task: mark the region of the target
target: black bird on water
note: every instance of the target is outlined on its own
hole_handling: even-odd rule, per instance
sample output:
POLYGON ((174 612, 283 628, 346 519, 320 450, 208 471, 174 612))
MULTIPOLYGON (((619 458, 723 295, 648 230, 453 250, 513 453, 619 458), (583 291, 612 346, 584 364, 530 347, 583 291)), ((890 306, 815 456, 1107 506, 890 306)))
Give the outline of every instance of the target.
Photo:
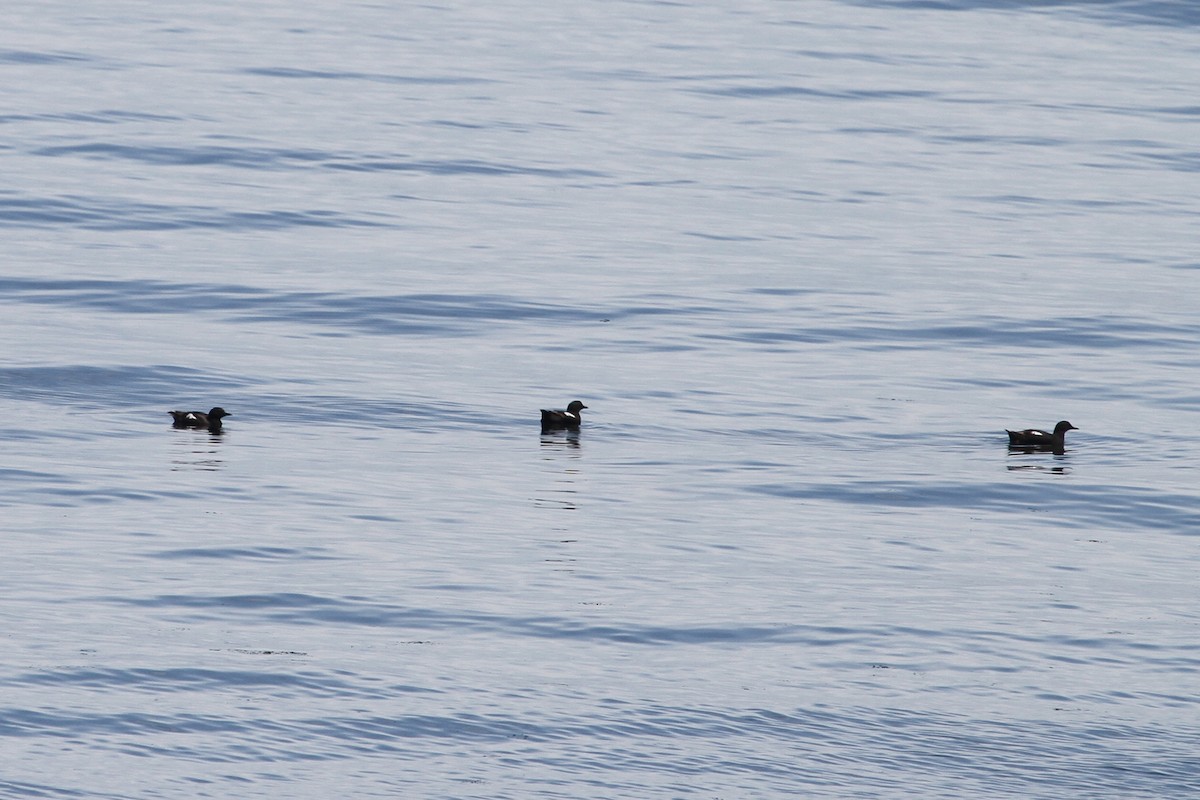
POLYGON ((222 419, 230 414, 220 407, 214 407, 207 413, 192 411, 169 411, 173 419, 173 427, 180 428, 187 428, 206 429, 210 431, 220 431, 222 427, 222 419))
POLYGON ((1068 421, 1064 420, 1057 423, 1052 433, 1038 429, 1027 429, 1018 431, 1008 430, 1010 448, 1022 448, 1052 450, 1057 453, 1062 453, 1065 448, 1065 435, 1068 430, 1078 429, 1068 421))
POLYGON ((568 404, 566 410, 555 410, 541 409, 541 426, 543 432, 555 430, 578 430, 581 423, 581 410, 588 408, 581 401, 575 400, 568 404))

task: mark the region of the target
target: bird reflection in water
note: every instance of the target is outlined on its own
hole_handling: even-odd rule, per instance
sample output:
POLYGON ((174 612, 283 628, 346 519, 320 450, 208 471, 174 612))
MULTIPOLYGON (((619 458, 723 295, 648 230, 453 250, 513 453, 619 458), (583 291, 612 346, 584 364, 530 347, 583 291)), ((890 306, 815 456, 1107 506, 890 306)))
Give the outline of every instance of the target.
POLYGON ((1061 466, 1050 466, 1031 464, 1023 464, 1019 465, 1011 465, 1007 466, 1007 470, 1012 471, 1029 471, 1042 472, 1050 474, 1068 474, 1071 472, 1070 468, 1061 466))
POLYGON ((193 429, 174 438, 173 446, 174 452, 171 462, 171 471, 218 471, 224 467, 225 463, 224 459, 219 457, 220 445, 225 433, 222 429, 202 431, 193 429))
POLYGON ((1027 455, 1051 455, 1057 459, 1064 457, 1067 452, 1065 448, 1060 448, 1045 446, 1037 446, 1008 444, 1008 456, 1027 455))
MULTIPOLYGON (((544 489, 544 496, 535 496, 534 501, 537 506, 565 510, 577 510, 575 496, 577 492, 575 485, 580 471, 575 465, 549 470, 548 475, 553 482, 552 488, 544 489)), ((573 462, 580 459, 582 455, 579 430, 552 433, 543 433, 539 439, 544 462, 557 462, 564 459, 573 462)))
POLYGON ((540 438, 540 442, 542 447, 547 449, 568 451, 575 450, 579 450, 581 446, 580 439, 580 433, 577 429, 572 431, 543 432, 540 438))

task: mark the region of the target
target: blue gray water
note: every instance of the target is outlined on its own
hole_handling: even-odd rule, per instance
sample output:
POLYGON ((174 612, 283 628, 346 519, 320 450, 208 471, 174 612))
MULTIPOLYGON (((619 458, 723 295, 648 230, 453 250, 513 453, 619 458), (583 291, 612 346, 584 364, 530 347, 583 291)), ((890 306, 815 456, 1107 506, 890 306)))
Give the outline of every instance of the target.
POLYGON ((1200 796, 1200 384, 1198 12, 1190 3, 973 0, 668 3, 636 1, 577 4, 12 3, 0 36, 0 228, 0 443, 0 797, 93 800, 168 798, 1023 798, 1188 799, 1200 796), (1008 453, 1004 428, 1053 425, 1073 421, 1065 453, 1008 453), (579 434, 539 435, 538 409, 580 398, 589 406, 579 434), (171 429, 167 410, 229 409, 223 434, 171 429))

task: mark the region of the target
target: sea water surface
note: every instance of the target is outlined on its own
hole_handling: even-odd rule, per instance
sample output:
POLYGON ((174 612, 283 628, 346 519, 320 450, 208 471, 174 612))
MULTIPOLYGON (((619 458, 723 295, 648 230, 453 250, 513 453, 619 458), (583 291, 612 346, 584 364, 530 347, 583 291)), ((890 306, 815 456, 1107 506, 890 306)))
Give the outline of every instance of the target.
POLYGON ((1200 795, 1200 383, 1198 13, 1190 3, 957 0, 525 3, 167 3, 10 2, 0 27, 0 214, 4 259, 0 272, 0 796, 16 798, 723 798, 1193 798, 1200 795), (1048 427, 1073 421, 1064 454, 1009 452, 1004 428, 1048 427), (540 435, 537 410, 585 401, 582 431, 540 435), (168 409, 230 410, 223 433, 171 429, 168 409))

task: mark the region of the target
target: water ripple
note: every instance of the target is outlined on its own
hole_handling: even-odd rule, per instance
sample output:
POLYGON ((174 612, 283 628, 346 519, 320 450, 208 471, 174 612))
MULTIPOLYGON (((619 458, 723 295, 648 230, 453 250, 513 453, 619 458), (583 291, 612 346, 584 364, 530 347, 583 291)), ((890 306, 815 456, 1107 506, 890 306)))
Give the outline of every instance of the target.
POLYGON ((60 52, 44 52, 13 50, 0 50, 0 63, 32 65, 69 64, 97 61, 93 57, 82 53, 60 52))
POLYGON ((308 547, 303 548, 265 547, 229 547, 181 548, 156 552, 148 555, 153 558, 172 560, 179 559, 216 559, 293 560, 333 560, 338 557, 330 554, 326 548, 308 547))
POLYGON ((105 280, 61 281, 0 277, 0 290, 5 302, 96 308, 119 313, 165 314, 222 311, 236 319, 255 322, 309 323, 379 334, 424 334, 461 335, 480 332, 480 321, 525 322, 596 322, 617 318, 674 316, 707 311, 711 308, 690 299, 662 295, 648 296, 620 307, 577 306, 537 301, 513 295, 468 293, 454 294, 362 295, 331 292, 283 292, 244 285, 184 283, 144 280, 117 281, 105 280))
POLYGON ((85 790, 74 790, 46 784, 36 784, 28 782, 7 780, 0 778, 0 796, 16 798, 88 798, 92 800, 128 800, 128 795, 121 793, 117 794, 99 791, 93 788, 85 790))
POLYGON ((181 122, 183 117, 115 109, 106 109, 92 112, 30 113, 0 114, 0 124, 7 124, 29 122, 51 122, 117 124, 129 122, 181 122))
POLYGON ((217 146, 170 146, 128 145, 95 142, 86 144, 45 147, 31 151, 32 155, 47 157, 80 156, 101 159, 122 159, 147 163, 188 166, 213 164, 248 169, 270 169, 293 163, 308 164, 329 160, 332 156, 324 151, 268 148, 217 146))
MULTIPOLYGON (((250 385, 255 381, 228 374, 217 374, 174 365, 110 366, 105 367, 82 364, 53 366, 0 367, 0 397, 17 400, 51 401, 95 408, 112 408, 118 406, 144 407, 147 403, 172 402, 181 396, 198 396, 221 393, 250 385)), ((162 412, 166 421, 166 408, 162 412)))
POLYGON ((1064 316, 1034 320, 982 315, 956 322, 950 321, 932 325, 918 323, 907 315, 874 312, 872 324, 863 324, 861 313, 846 317, 844 324, 804 325, 786 329, 759 329, 707 334, 705 338, 748 342, 763 345, 806 343, 861 342, 871 349, 924 349, 934 344, 941 350, 952 345, 973 348, 980 346, 1023 348, 1059 348, 1069 346, 1101 350, 1117 348, 1142 349, 1192 349, 1200 334, 1200 324, 1192 322, 1171 324, 1134 317, 1064 316))
MULTIPOLYGON (((124 160, 147 164, 174 166, 219 166, 239 169, 270 170, 313 168, 358 172, 411 172, 442 176, 505 176, 514 175, 554 178, 606 177, 604 173, 589 169, 558 168, 491 162, 473 159, 422 160, 397 156, 340 154, 323 150, 201 145, 127 145, 105 142, 89 142, 81 144, 48 146, 30 150, 31 155, 43 157, 78 157, 102 160, 124 160)), ((73 217, 68 215, 69 204, 97 206, 99 199, 62 198, 54 200, 42 199, 36 203, 47 221, 66 222, 92 219, 79 208, 73 217)), ((121 208, 147 216, 156 210, 160 216, 175 208, 194 218, 204 217, 203 226, 223 225, 238 216, 216 216, 219 212, 196 206, 160 207, 127 203, 121 208)), ((6 213, 0 213, 0 220, 21 221, 29 218, 18 213, 33 202, 8 201, 6 213)), ((0 212, 4 211, 6 205, 0 202, 0 212)))
MULTIPOLYGON (((239 692, 255 689, 268 690, 273 697, 342 697, 381 698, 407 693, 439 693, 435 690, 397 683, 384 685, 354 681, 346 677, 313 671, 277 671, 211 669, 185 667, 169 669, 64 668, 19 674, 2 680, 0 684, 11 686, 48 686, 62 689, 81 688, 157 694, 163 693, 224 691, 239 692)), ((305 654, 284 652, 256 654, 286 657, 292 663, 305 654)))
POLYGON ((223 625, 238 617, 291 625, 324 625, 433 631, 448 635, 479 633, 540 639, 654 646, 755 646, 799 644, 809 648, 858 647, 864 652, 884 650, 896 639, 913 642, 912 651, 928 661, 949 643, 972 652, 990 654, 995 660, 986 670, 1010 670, 1016 651, 1038 659, 1072 658, 1080 662, 1111 664, 1118 660, 1141 664, 1151 661, 1160 667, 1191 674, 1200 673, 1200 644, 1162 644, 1133 638, 1123 633, 1094 637, 987 629, 955 630, 889 625, 817 625, 792 622, 763 623, 658 625, 629 622, 598 624, 564 616, 523 616, 485 611, 458 611, 406 606, 364 597, 336 597, 290 592, 251 595, 175 594, 140 598, 115 596, 87 599, 117 606, 149 608, 186 623, 219 620, 223 625))
POLYGON ((105 196, 84 196, 34 197, 7 192, 0 196, 0 226, 19 227, 48 227, 73 226, 90 230, 125 231, 159 231, 201 228, 231 231, 248 230, 267 230, 296 227, 378 227, 393 224, 377 215, 368 218, 326 209, 287 210, 283 209, 241 211, 213 206, 137 202, 105 196))
POLYGON ((337 161, 327 165, 332 169, 366 172, 415 172, 441 176, 465 175, 472 176, 500 176, 515 175, 558 178, 606 177, 605 173, 592 170, 576 168, 551 168, 490 162, 473 159, 439 160, 435 161, 376 157, 337 161))
POLYGON ((782 624, 763 626, 690 626, 594 625, 567 618, 545 616, 522 617, 484 612, 449 612, 403 606, 361 598, 339 598, 296 593, 249 595, 165 595, 147 599, 113 597, 103 599, 118 605, 149 606, 163 611, 189 609, 184 616, 191 620, 226 618, 231 614, 246 614, 262 620, 301 625, 330 623, 376 627, 487 632, 499 632, 541 638, 572 639, 650 644, 706 644, 727 642, 816 641, 827 644, 840 643, 862 634, 836 627, 823 628, 782 624))
POLYGON ((298 79, 363 81, 393 84, 458 85, 474 85, 494 83, 494 80, 472 76, 440 76, 423 74, 417 75, 398 75, 349 71, 319 70, 288 67, 259 67, 240 70, 243 74, 279 78, 298 79))
POLYGON ((898 481, 856 481, 844 483, 815 483, 802 485, 768 484, 749 487, 752 492, 798 500, 821 500, 852 505, 900 508, 942 508, 1016 514, 1035 512, 1053 517, 1061 524, 1075 528, 1097 528, 1127 531, 1133 529, 1165 531, 1187 536, 1200 535, 1200 511, 1194 494, 1156 489, 1098 484, 1076 485, 1065 483, 1037 484, 993 484, 898 481))
POLYGON ((917 90, 824 90, 807 87, 789 86, 750 86, 715 88, 701 88, 689 90, 701 94, 752 99, 803 96, 832 99, 865 100, 885 100, 923 98, 937 96, 933 92, 917 90))
POLYGON ((889 776, 903 775, 906 796, 961 798, 964 791, 1037 798, 1123 796, 1186 797, 1197 788, 1193 754, 1200 741, 1196 726, 1133 724, 1120 720, 1050 721, 1003 717, 981 719, 955 713, 887 707, 783 708, 697 706, 614 701, 547 712, 500 714, 474 710, 386 708, 355 714, 257 716, 251 709, 229 714, 25 710, 0 709, 0 735, 71 742, 85 736, 95 750, 208 763, 327 761, 373 757, 394 759, 428 758, 431 749, 475 763, 470 775, 490 784, 487 797, 516 797, 498 790, 511 770, 562 775, 561 789, 588 790, 587 796, 644 797, 663 781, 678 786, 701 780, 710 793, 752 786, 773 796, 845 797, 846 786, 890 786, 889 776), (480 744, 500 763, 478 759, 480 744))
POLYGON ((1067 14, 1083 14, 1103 22, 1122 25, 1133 23, 1178 27, 1200 25, 1200 9, 1194 3, 1183 3, 1172 0, 1093 0, 1087 3, 1079 3, 1072 0, 1005 0, 1002 4, 995 0, 845 0, 857 5, 929 11, 992 11, 999 7, 1012 10, 1042 12, 1049 8, 1058 9, 1067 14))

